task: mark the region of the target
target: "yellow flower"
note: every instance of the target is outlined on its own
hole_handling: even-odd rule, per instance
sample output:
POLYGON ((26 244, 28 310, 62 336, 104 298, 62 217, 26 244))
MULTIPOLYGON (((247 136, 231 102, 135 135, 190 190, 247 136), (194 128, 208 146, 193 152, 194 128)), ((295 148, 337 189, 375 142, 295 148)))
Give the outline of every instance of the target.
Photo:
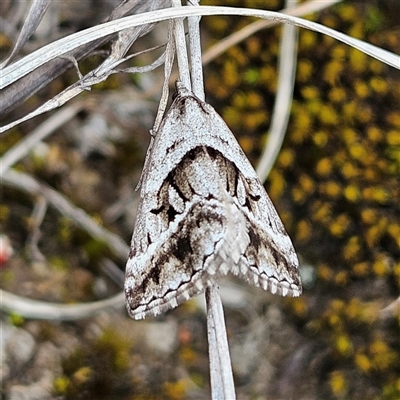
POLYGON ((165 382, 164 385, 164 389, 166 394, 166 398, 172 400, 177 400, 184 399, 185 397, 188 384, 189 383, 184 380, 180 380, 176 382, 165 382))
POLYGON ((369 63, 369 70, 373 73, 377 75, 382 73, 382 70, 384 65, 385 64, 380 61, 375 59, 371 59, 369 63))
POLYGON ((246 98, 247 102, 247 106, 253 108, 259 108, 264 106, 263 99, 263 97, 258 93, 254 91, 250 91, 247 95, 246 98))
POLYGON ((372 267, 375 274, 379 276, 383 276, 387 275, 390 271, 389 265, 388 262, 389 260, 385 257, 379 257, 379 259, 374 262, 372 267))
POLYGON ((346 260, 351 260, 353 259, 360 253, 361 247, 359 238, 356 236, 352 236, 349 240, 343 249, 343 255, 346 260))
POLYGON ((301 89, 301 92, 304 98, 309 100, 312 99, 319 97, 319 89, 314 86, 306 86, 301 89))
POLYGON ((343 334, 338 336, 335 343, 335 347, 338 352, 343 356, 348 356, 353 354, 353 345, 350 339, 347 335, 343 334))
POLYGON ((346 98, 346 92, 343 88, 339 87, 333 87, 328 94, 329 100, 335 103, 342 103, 346 98))
POLYGON ((359 369, 363 371, 363 372, 367 372, 371 369, 372 365, 370 359, 365 354, 361 353, 357 353, 355 356, 355 363, 359 369))
POLYGON ((291 192, 292 193, 292 197, 293 199, 296 203, 300 203, 304 202, 304 201, 306 197, 304 191, 297 187, 294 187, 291 192))
POLYGON ((316 35, 315 33, 308 30, 302 30, 300 36, 300 38, 299 45, 301 49, 307 49, 311 48, 315 45, 316 41, 316 35))
POLYGON ((360 277, 368 275, 369 271, 369 266, 368 262, 361 262, 353 265, 352 269, 354 274, 360 277))
POLYGON ((341 170, 343 175, 346 179, 350 179, 358 176, 360 171, 359 170, 354 164, 350 162, 345 162, 341 170))
POLYGON ((330 227, 330 231, 333 236, 340 237, 345 233, 350 223, 350 221, 349 217, 345 214, 340 214, 337 218, 332 221, 330 227))
POLYGON ((319 117, 322 123, 324 123, 330 125, 338 124, 339 119, 338 115, 335 110, 331 105, 323 105, 320 109, 319 117))
POLYGON ((271 198, 278 199, 282 194, 285 189, 286 185, 286 183, 283 176, 277 169, 273 169, 270 173, 269 176, 270 186, 269 193, 271 197, 271 198))
POLYGON ((348 282, 349 277, 347 271, 341 271, 335 275, 335 282, 339 285, 341 286, 345 286, 348 282))
POLYGON ((293 302, 292 304, 294 313, 298 316, 300 317, 304 317, 307 313, 307 304, 304 298, 296 298, 293 302))
POLYGON ((328 140, 328 135, 326 132, 322 131, 317 131, 313 136, 313 140, 314 142, 317 146, 322 148, 327 144, 328 140))
POLYGON ((392 112, 387 114, 386 119, 387 122, 397 128, 400 128, 400 114, 398 111, 394 111, 392 112))
POLYGON ((278 162, 281 167, 286 168, 292 165, 294 161, 295 157, 295 154, 293 150, 289 149, 283 149, 280 153, 278 158, 278 162))
POLYGON ((303 172, 299 178, 299 183, 301 187, 306 193, 310 194, 314 191, 315 187, 315 183, 314 182, 307 174, 304 173, 303 172))
POLYGON ((312 227, 309 221, 303 220, 301 220, 297 225, 297 233, 296 237, 298 241, 306 241, 310 238, 312 231, 312 227))
POLYGON ((320 279, 324 281, 330 281, 332 277, 332 271, 328 266, 324 264, 320 264, 317 269, 317 274, 319 278, 320 279))
POLYGON ((334 198, 338 197, 341 192, 341 187, 337 182, 333 181, 328 181, 323 187, 324 192, 330 197, 334 198))
POLYGON ((340 74, 343 70, 344 66, 343 62, 340 60, 332 60, 325 65, 323 76, 326 81, 333 86, 334 86, 339 79, 340 74))
POLYGON ((359 98, 363 98, 367 97, 370 92, 369 90, 369 86, 363 81, 359 80, 356 80, 354 84, 354 88, 356 93, 359 98))
POLYGON ((376 222, 378 217, 376 210, 372 208, 366 208, 361 211, 361 218, 363 222, 370 225, 376 222))
MULTIPOLYGON (((365 71, 367 64, 367 56, 362 52, 356 49, 350 47, 349 51, 350 57, 349 56, 350 66, 351 68, 354 73, 361 73, 361 72, 365 71)), ((354 33, 348 33, 353 37, 360 37, 359 30, 358 32, 359 25, 355 26, 354 24, 353 29, 350 30, 354 33)))
POLYGON ((337 59, 342 58, 340 59, 344 59, 346 57, 348 50, 347 46, 344 45, 344 44, 337 42, 335 46, 332 48, 331 52, 332 58, 337 59))
POLYGON ((317 164, 316 169, 317 174, 321 176, 326 176, 330 174, 332 170, 332 163, 330 159, 331 158, 326 157, 321 159, 320 159, 317 164))
POLYGON ((358 13, 357 8, 350 4, 342 4, 338 11, 340 16, 341 20, 349 22, 353 22, 355 21, 359 18, 359 14, 358 13))
POLYGON ((374 248, 380 239, 382 235, 383 231, 382 233, 377 225, 373 225, 375 226, 371 226, 366 232, 365 235, 365 239, 367 243, 369 248, 374 248))
POLYGON ((306 59, 300 59, 298 63, 297 72, 297 80, 300 82, 308 82, 311 77, 313 73, 314 68, 312 63, 310 60, 306 59))
POLYGON ((355 101, 350 101, 345 104, 344 104, 342 109, 342 113, 346 120, 351 121, 353 121, 356 113, 357 109, 359 106, 355 101))
POLYGON ((349 152, 353 159, 358 160, 362 160, 367 156, 367 152, 364 146, 360 143, 355 143, 349 147, 349 152))
POLYGON ((250 36, 246 41, 246 47, 247 53, 249 57, 253 56, 257 56, 260 54, 261 50, 261 44, 259 39, 255 36, 250 36))
POLYGON ((342 135, 343 139, 346 143, 349 146, 357 141, 358 135, 356 131, 354 129, 346 127, 342 131, 342 135))
POLYGON ((341 371, 335 371, 331 373, 329 383, 333 394, 337 396, 342 396, 346 393, 347 383, 347 382, 344 375, 341 371))
MULTIPOLYGON (((396 146, 400 146, 400 131, 392 130, 388 132, 386 136, 386 140, 389 145, 396 146)), ((399 150, 400 152, 400 149, 399 150)))
POLYGON ((360 196, 360 193, 358 187, 354 185, 348 185, 344 190, 344 195, 346 199, 352 202, 354 202, 358 200, 360 196))
POLYGON ((369 85, 375 92, 381 94, 386 93, 388 89, 388 82, 380 77, 372 77, 370 80, 369 85))
POLYGON ((374 142, 378 142, 383 138, 383 134, 381 129, 375 126, 369 126, 367 129, 367 136, 370 140, 374 142))

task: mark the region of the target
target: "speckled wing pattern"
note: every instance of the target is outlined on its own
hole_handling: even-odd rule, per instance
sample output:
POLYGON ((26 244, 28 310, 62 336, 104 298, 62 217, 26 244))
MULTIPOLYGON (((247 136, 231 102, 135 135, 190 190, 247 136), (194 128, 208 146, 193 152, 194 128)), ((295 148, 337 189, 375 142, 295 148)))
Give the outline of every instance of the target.
POLYGON ((255 172, 233 135, 222 119, 210 105, 200 100, 178 83, 177 96, 156 134, 148 155, 143 177, 140 199, 126 271, 125 290, 128 312, 132 318, 139 319, 164 312, 200 293, 220 276, 230 272, 259 287, 281 295, 299 296, 302 290, 296 253, 279 217, 255 172))

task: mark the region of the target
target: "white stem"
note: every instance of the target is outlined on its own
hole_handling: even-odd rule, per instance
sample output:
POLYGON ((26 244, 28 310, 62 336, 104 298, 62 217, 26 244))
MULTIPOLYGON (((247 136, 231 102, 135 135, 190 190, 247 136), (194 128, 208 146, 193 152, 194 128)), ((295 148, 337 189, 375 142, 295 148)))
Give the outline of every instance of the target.
MULTIPOLYGON (((218 284, 214 284, 206 289, 207 319, 207 326, 209 350, 211 392, 213 400, 222 399, 227 399, 234 400, 236 397, 228 343, 225 325, 224 314, 218 284)), ((188 25, 189 27, 189 48, 191 67, 191 79, 193 87, 193 93, 203 101, 205 97, 204 90, 201 47, 199 23, 200 17, 189 17, 188 25)), ((192 0, 188 3, 193 6, 198 5, 198 0, 192 0)))
MULTIPOLYGON (((200 21, 200 17, 188 17, 189 39, 189 50, 191 67, 192 89, 193 93, 200 99, 204 101, 205 100, 204 85, 203 77, 202 56, 201 46, 200 31, 199 23, 200 21)), ((194 6, 199 5, 199 0, 189 0, 188 5, 194 6)))
POLYGON ((211 389, 213 400, 222 399, 236 400, 234 383, 225 323, 223 308, 218 286, 216 284, 206 288, 207 317, 210 367, 211 389))
POLYGON ((166 51, 164 73, 164 79, 161 98, 155 121, 153 128, 154 135, 158 130, 165 112, 168 103, 169 91, 169 80, 171 76, 174 58, 175 54, 174 33, 173 34, 174 26, 174 22, 170 20, 169 24, 168 37, 168 42, 166 47, 166 51))
MULTIPOLYGON (((174 31, 175 37, 176 50, 179 72, 180 80, 187 89, 191 91, 191 86, 189 66, 184 29, 183 18, 178 18, 174 20, 175 27, 174 31)), ((172 0, 173 7, 181 7, 181 0, 172 0)))
POLYGON ((111 309, 120 310, 124 308, 125 298, 125 293, 121 292, 107 299, 98 301, 70 305, 66 304, 60 304, 30 299, 10 293, 4 290, 0 289, 0 303, 2 311, 19 315, 25 318, 46 320, 69 321, 77 320, 85 318, 90 318, 98 314, 111 309))
MULTIPOLYGON (((298 28, 292 25, 285 24, 282 28, 282 33, 278 63, 278 85, 272 120, 268 139, 258 164, 257 173, 262 183, 265 181, 280 151, 285 135, 289 119, 295 80, 295 75, 297 63, 297 46, 298 28)), ((298 0, 286 0, 287 7, 294 6, 298 0)))

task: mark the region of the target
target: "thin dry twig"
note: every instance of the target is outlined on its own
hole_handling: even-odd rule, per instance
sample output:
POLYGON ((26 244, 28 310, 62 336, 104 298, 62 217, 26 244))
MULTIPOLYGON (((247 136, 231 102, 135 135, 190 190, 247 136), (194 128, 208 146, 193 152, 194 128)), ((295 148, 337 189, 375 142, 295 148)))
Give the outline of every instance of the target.
POLYGON ((43 17, 51 1, 52 0, 34 0, 31 5, 27 16, 22 27, 20 32, 16 43, 9 57, 0 64, 0 69, 5 67, 11 60, 22 48, 28 40, 29 38, 35 31, 43 17))
POLYGON ((72 305, 58 304, 24 298, 0 289, 0 299, 1 309, 5 312, 17 314, 25 318, 48 320, 67 321, 76 320, 86 318, 90 318, 109 309, 123 309, 125 301, 125 294, 122 292, 105 300, 72 305))
MULTIPOLYGON (((261 20, 252 23, 221 40, 203 53, 202 59, 203 65, 206 65, 232 47, 243 41, 252 35, 261 30, 278 25, 281 22, 274 20, 261 20)), ((296 6, 283 9, 279 12, 292 16, 298 16, 298 17, 322 10, 335 4, 342 0, 327 0, 323 1, 319 0, 311 0, 296 6)))
MULTIPOLYGON (((81 209, 75 206, 64 196, 48 186, 23 173, 10 170, 2 176, 2 184, 16 188, 29 194, 33 197, 38 195, 51 205, 55 207, 60 213, 74 221, 80 227, 93 237, 106 243, 110 248, 121 260, 125 260, 129 252, 129 246, 118 236, 110 232, 100 225, 81 209)), ((107 309, 114 308, 122 309, 126 300, 123 292, 104 300, 81 304, 65 305, 34 300, 12 294, 4 290, 0 290, 0 302, 2 310, 6 312, 15 313, 23 317, 28 318, 65 321, 91 317, 107 309)))
MULTIPOLYGON (((268 138, 258 163, 256 171, 261 181, 265 181, 280 151, 285 135, 289 119, 293 93, 295 78, 297 55, 297 44, 298 28, 287 24, 283 26, 278 63, 278 82, 272 120, 268 138)), ((295 4, 298 0, 287 0, 288 5, 295 4)))
POLYGON ((400 296, 390 304, 384 308, 379 312, 379 317, 384 320, 392 317, 399 318, 400 316, 400 296))
MULTIPOLYGON (((175 26, 175 30, 174 28, 176 51, 179 71, 179 79, 188 90, 192 90, 192 86, 190 76, 189 63, 186 46, 186 42, 184 29, 183 18, 178 18, 174 20, 175 26)), ((181 0, 172 0, 172 6, 175 8, 181 8, 181 0)), ((182 8, 187 8, 186 6, 182 8)))
MULTIPOLYGON (((207 287, 205 292, 207 315, 207 326, 209 353, 210 375, 212 399, 229 399, 234 400, 236 396, 229 350, 223 308, 218 285, 212 284, 207 287)), ((203 101, 205 97, 201 56, 201 43, 199 21, 200 23, 200 17, 189 17, 188 21, 189 29, 189 42, 190 64, 191 68, 190 73, 193 93, 203 101)), ((186 44, 182 35, 178 40, 177 48, 186 44)), ((179 65, 179 71, 181 76, 181 70, 187 66, 183 63, 179 65)), ((198 0, 193 0, 189 5, 193 6, 198 5, 198 0)), ((181 50, 186 54, 186 48, 181 50)), ((177 34, 182 34, 179 30, 177 34)))
POLYGON ((16 188, 32 196, 41 195, 54 207, 63 215, 69 218, 78 226, 84 230, 90 235, 98 240, 105 242, 118 257, 125 260, 129 252, 129 246, 117 235, 112 233, 103 227, 96 223, 94 219, 81 209, 72 204, 66 197, 45 184, 38 181, 27 174, 11 170, 2 175, 2 184, 16 188))

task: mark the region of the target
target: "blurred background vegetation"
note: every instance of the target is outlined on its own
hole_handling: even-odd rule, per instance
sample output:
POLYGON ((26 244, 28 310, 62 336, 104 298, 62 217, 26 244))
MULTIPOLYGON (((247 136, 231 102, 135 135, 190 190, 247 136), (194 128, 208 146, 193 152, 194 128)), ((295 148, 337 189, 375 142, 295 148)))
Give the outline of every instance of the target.
MULTIPOLYGON (((226 314, 238 399, 378 399, 395 400, 400 398, 400 114, 400 72, 329 37, 302 29, 299 33, 298 62, 291 115, 283 147, 265 185, 300 255, 305 294, 297 299, 277 298, 231 278, 227 283, 226 314)), ((37 385, 45 386, 50 398, 75 399, 197 399, 209 397, 208 368, 205 316, 198 301, 191 301, 155 321, 133 322, 121 310, 82 321, 57 323, 24 320, 16 315, 2 315, 2 324, 8 332, 25 332, 33 338, 34 348, 27 360, 13 367, 10 355, 3 370, 3 399, 27 389, 27 397, 37 385), (46 382, 37 372, 37 364, 52 372, 46 382), (58 361, 55 366, 45 359, 48 353, 58 361)), ((86 108, 14 167, 53 187, 129 243, 132 230, 137 196, 135 192, 157 104, 154 82, 162 77, 161 69, 142 75, 117 74, 80 96, 86 108)), ((14 248, 14 255, 0 267, 1 288, 29 297, 68 303, 105 298, 120 291, 120 275, 114 280, 100 266, 105 257, 125 269, 104 243, 95 240, 51 207, 38 223, 37 212, 44 200, 3 185, 0 226, 14 248)), ((217 58, 205 68, 206 97, 227 122, 254 166, 267 140, 276 90, 280 27, 260 31, 217 58)), ((399 2, 391 1, 346 1, 308 18, 400 55, 399 2)), ((93 26, 93 20, 109 14, 114 2, 65 3, 58 11, 59 23, 64 33, 93 26)), ((202 19, 204 49, 249 23, 250 19, 235 17, 206 17, 202 19)), ((38 93, 4 119, 15 120, 77 80, 76 71, 70 70, 38 93)), ((1 155, 49 117, 44 114, 2 135, 1 155)), ((280 0, 227 0, 224 5, 280 10, 284 4, 280 0)), ((134 52, 165 41, 165 25, 136 42, 134 52)), ((95 55, 79 63, 83 73, 92 70, 102 56, 95 55)), ((6 55, 13 41, 3 32, 0 38, 0 50, 6 55)), ((41 36, 33 37, 31 46, 40 46, 41 36)), ((149 54, 136 61, 141 64, 150 62, 149 54)), ((221 2, 206 0, 202 5, 215 5, 221 2)))

